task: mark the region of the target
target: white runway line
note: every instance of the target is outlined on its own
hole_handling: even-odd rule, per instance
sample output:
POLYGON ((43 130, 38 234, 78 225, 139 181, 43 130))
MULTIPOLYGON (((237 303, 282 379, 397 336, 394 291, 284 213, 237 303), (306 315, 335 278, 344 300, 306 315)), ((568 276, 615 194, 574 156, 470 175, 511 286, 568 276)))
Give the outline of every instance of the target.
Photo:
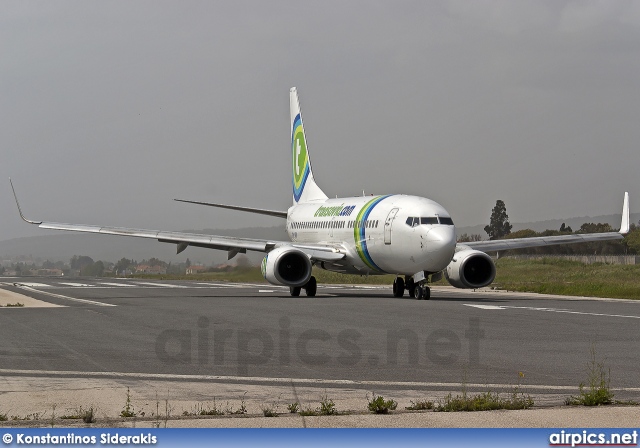
MULTIPOLYGON (((136 373, 124 372, 92 372, 70 371, 25 370, 15 369, 0 369, 0 375, 7 376, 12 375, 62 377, 77 376, 85 378, 90 377, 132 378, 142 380, 171 380, 237 382, 294 384, 329 385, 383 387, 388 386, 410 388, 440 387, 460 389, 460 383, 430 382, 359 380, 335 379, 293 378, 228 376, 172 374, 136 373)), ((578 386, 546 385, 533 384, 522 387, 527 390, 554 391, 578 391, 578 386)), ((513 390, 513 383, 504 384, 498 383, 470 383, 465 385, 471 389, 502 389, 513 390)), ((615 391, 640 392, 640 387, 626 387, 624 388, 610 388, 615 391)))
POLYGON ((29 282, 19 282, 21 283, 17 283, 11 284, 19 287, 22 285, 33 288, 39 288, 46 287, 44 288, 52 287, 52 285, 39 283, 29 282))
POLYGON ((507 308, 500 306, 491 305, 471 304, 463 304, 466 306, 482 309, 489 310, 504 310, 507 308))
POLYGON ((165 288, 188 288, 188 286, 161 283, 143 282, 134 282, 135 284, 140 285, 156 287, 165 288))
POLYGON ((66 282, 59 282, 59 284, 64 285, 75 287, 93 287, 96 285, 82 283, 66 282))
POLYGON ((236 288, 241 287, 243 286, 238 284, 220 283, 195 283, 198 285, 209 286, 207 287, 217 289, 222 288, 236 288))
POLYGON ((112 286, 119 287, 135 287, 135 285, 131 284, 115 283, 105 282, 101 282, 100 285, 112 286))
POLYGON ((276 291, 272 290, 258 290, 259 293, 273 293, 276 291))
POLYGON ((26 286, 23 284, 16 284, 19 288, 46 295, 57 298, 93 305, 100 306, 115 306, 117 305, 88 300, 84 299, 75 298, 49 292, 39 290, 26 286))
POLYGON ((524 307, 501 305, 503 306, 486 305, 466 304, 462 304, 466 306, 489 310, 500 310, 517 309, 535 311, 550 312, 582 315, 606 317, 614 317, 625 318, 640 319, 640 316, 628 315, 624 315, 600 313, 585 312, 562 309, 546 308, 536 307, 524 307))

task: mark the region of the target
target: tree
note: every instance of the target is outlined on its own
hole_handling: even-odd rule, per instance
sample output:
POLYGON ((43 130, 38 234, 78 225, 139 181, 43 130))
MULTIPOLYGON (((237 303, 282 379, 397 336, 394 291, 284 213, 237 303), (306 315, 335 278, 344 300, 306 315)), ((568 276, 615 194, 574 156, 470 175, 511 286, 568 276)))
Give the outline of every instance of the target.
MULTIPOLYGON (((150 266, 159 266, 166 267, 166 262, 165 262, 154 257, 153 257, 146 261, 146 263, 150 266)), ((145 262, 143 259, 143 263, 145 263, 145 262)))
POLYGON ((116 273, 117 274, 126 272, 128 270, 133 270, 133 269, 135 265, 136 264, 134 260, 130 260, 125 258, 122 258, 115 264, 114 269, 116 273))
POLYGON ((94 261, 91 257, 85 256, 80 256, 74 255, 70 261, 70 265, 71 269, 74 269, 81 270, 87 266, 93 265, 94 261))
POLYGON ((468 242, 481 241, 483 237, 479 234, 473 234, 469 235, 465 233, 464 233, 458 237, 457 241, 460 242, 468 242))
POLYGON ((245 255, 239 255, 236 260, 236 264, 237 268, 243 269, 247 269, 251 267, 251 262, 247 256, 245 255))
POLYGON ((584 223, 576 233, 601 233, 612 232, 613 230, 612 226, 607 223, 584 223))
POLYGON ((509 222, 505 204, 502 200, 497 200, 496 205, 492 210, 492 213, 490 219, 490 224, 484 227, 485 232, 490 236, 490 240, 498 239, 510 234, 512 226, 509 222))
POLYGON ((82 276, 92 276, 101 277, 105 270, 103 261, 98 261, 89 265, 86 265, 81 269, 80 274, 82 276))
POLYGON ((565 222, 564 224, 563 222, 559 230, 559 231, 563 233, 573 233, 571 226, 566 226, 565 222))
POLYGON ((636 253, 640 253, 640 227, 633 226, 629 234, 625 235, 625 243, 627 247, 636 253))

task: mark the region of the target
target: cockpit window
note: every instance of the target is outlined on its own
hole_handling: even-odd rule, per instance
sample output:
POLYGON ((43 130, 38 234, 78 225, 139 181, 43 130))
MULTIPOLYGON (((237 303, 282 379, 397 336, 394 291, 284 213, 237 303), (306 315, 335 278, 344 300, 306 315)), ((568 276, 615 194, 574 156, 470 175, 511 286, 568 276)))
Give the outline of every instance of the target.
POLYGON ((428 217, 407 217, 406 224, 411 227, 415 227, 419 225, 435 225, 439 224, 444 225, 454 225, 452 219, 449 217, 445 217, 432 216, 428 217))
POLYGON ((438 224, 438 218, 434 216, 435 217, 424 217, 420 218, 421 222, 421 224, 438 224))
POLYGON ((408 217, 406 221, 406 224, 411 227, 415 226, 414 225, 414 217, 408 217))
POLYGON ((439 217, 440 223, 441 224, 445 225, 449 225, 453 226, 454 224, 452 218, 448 217, 439 217))

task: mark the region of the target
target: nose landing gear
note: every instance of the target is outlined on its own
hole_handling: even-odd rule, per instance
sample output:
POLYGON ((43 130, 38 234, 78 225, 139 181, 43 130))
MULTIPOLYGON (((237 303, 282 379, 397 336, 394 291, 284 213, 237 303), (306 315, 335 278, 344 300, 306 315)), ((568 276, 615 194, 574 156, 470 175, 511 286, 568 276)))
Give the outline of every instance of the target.
POLYGON ((415 288, 413 297, 417 299, 418 300, 424 299, 425 300, 429 300, 430 298, 430 287, 426 285, 418 284, 415 288))
POLYGON ((408 291, 410 296, 418 300, 424 299, 426 300, 430 299, 430 288, 427 284, 427 277, 421 272, 413 276, 406 276, 404 280, 400 277, 396 277, 393 283, 393 296, 398 298, 403 297, 405 289, 408 291), (418 281, 415 281, 417 277, 418 281))

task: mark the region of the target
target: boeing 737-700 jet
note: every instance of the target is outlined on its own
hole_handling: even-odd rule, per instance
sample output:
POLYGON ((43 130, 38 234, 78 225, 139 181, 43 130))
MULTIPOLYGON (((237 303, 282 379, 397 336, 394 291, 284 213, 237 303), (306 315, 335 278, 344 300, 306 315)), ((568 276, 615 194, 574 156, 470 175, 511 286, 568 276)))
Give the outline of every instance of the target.
POLYGON ((42 228, 156 239, 161 242, 176 244, 178 254, 190 246, 227 250, 229 259, 248 250, 266 253, 261 266, 265 279, 272 284, 288 286, 292 296, 299 296, 303 288, 308 296, 316 296, 317 284, 312 272, 313 266, 336 272, 363 275, 396 274, 392 295, 402 297, 407 290, 413 298, 430 298, 429 276, 444 274, 450 283, 457 288, 480 288, 491 284, 496 274, 494 262, 487 252, 550 245, 621 239, 629 230, 629 210, 628 193, 624 194, 621 228, 616 232, 457 243, 455 226, 450 215, 443 206, 427 198, 397 194, 329 199, 314 179, 296 87, 290 90, 293 205, 286 212, 196 201, 179 201, 279 217, 286 220, 286 229, 291 241, 260 240, 175 232, 86 225, 68 224, 28 220, 23 215, 16 196, 16 200, 21 218, 42 228))

